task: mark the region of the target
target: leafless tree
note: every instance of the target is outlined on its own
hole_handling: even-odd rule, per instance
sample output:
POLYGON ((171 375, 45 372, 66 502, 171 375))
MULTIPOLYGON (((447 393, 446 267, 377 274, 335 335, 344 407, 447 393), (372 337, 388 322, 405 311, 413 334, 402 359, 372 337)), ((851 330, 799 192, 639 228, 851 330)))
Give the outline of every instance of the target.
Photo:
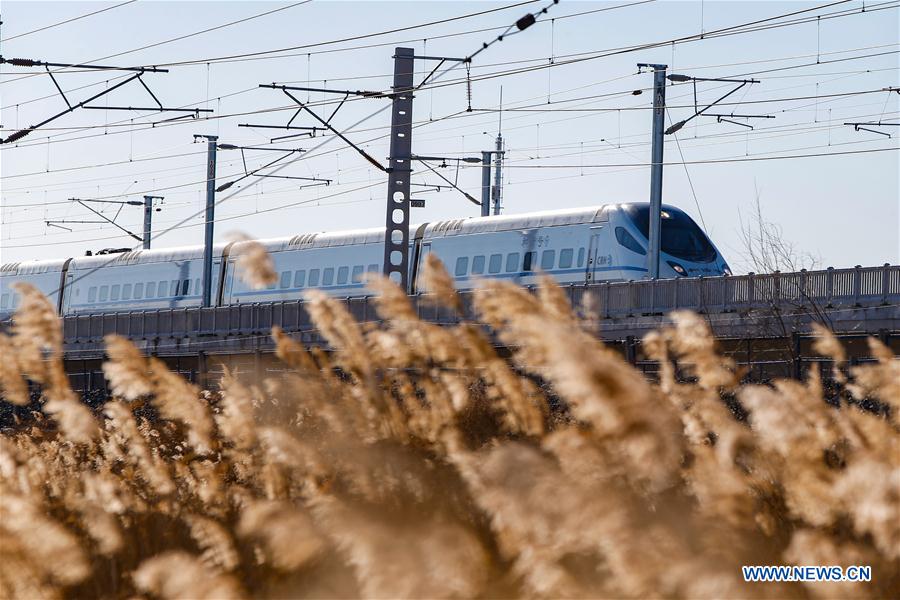
MULTIPOLYGON (((813 253, 799 249, 795 243, 786 238, 782 226, 765 218, 760 201, 760 192, 754 180, 755 201, 752 213, 746 223, 739 213, 741 228, 742 256, 750 271, 761 274, 781 273, 792 273, 819 268, 822 260, 813 253)), ((785 359, 790 361, 796 374, 802 361, 802 356, 791 335, 795 333, 785 320, 785 309, 795 315, 806 314, 810 319, 830 326, 830 320, 826 313, 805 288, 805 279, 792 277, 787 279, 781 278, 778 287, 768 285, 757 288, 756 293, 765 295, 764 300, 768 307, 765 311, 769 318, 756 335, 770 335, 783 340, 782 352, 785 359)))
POLYGON ((795 272, 802 269, 813 270, 820 265, 820 258, 810 252, 800 250, 795 244, 784 236, 783 228, 776 223, 766 219, 761 208, 759 189, 754 181, 755 195, 754 209, 746 223, 739 212, 741 231, 742 257, 753 272, 760 273, 771 273, 776 271, 795 272))

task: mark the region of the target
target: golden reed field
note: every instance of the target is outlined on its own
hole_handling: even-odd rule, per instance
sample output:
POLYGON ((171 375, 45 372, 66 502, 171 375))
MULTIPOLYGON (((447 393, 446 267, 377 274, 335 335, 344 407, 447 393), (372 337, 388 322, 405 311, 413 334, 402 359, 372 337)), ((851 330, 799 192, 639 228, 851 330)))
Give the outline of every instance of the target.
MULTIPOLYGON (((5 403, 29 404, 30 384, 41 389, 40 411, 18 420, 0 434, 0 598, 28 598, 838 598, 897 597, 900 584, 900 362, 875 339, 869 343, 876 362, 850 368, 838 343, 821 327, 817 351, 833 360, 828 387, 815 368, 804 382, 780 380, 769 386, 741 385, 739 368, 719 354, 702 318, 686 313, 672 314, 673 327, 647 335, 644 348, 662 365, 659 384, 651 383, 593 336, 549 280, 532 293, 508 283, 486 282, 474 298, 478 322, 444 328, 418 321, 403 291, 382 279, 371 280, 383 325, 357 324, 337 300, 310 293, 307 307, 332 351, 307 351, 279 330, 271 332, 285 370, 256 387, 227 372, 216 390, 201 390, 119 337, 109 336, 104 370, 113 399, 93 413, 69 387, 61 359, 62 333, 52 306, 36 290, 21 286, 23 301, 8 336, 0 336, 0 382, 5 403), (744 583, 740 565, 872 565, 871 583, 744 583), (498 356, 487 330, 513 352, 509 359, 498 356)), ((459 310, 450 278, 436 259, 429 261, 426 277, 431 300, 459 310)), ((244 266, 248 280, 267 280, 267 256, 248 253, 244 266)))

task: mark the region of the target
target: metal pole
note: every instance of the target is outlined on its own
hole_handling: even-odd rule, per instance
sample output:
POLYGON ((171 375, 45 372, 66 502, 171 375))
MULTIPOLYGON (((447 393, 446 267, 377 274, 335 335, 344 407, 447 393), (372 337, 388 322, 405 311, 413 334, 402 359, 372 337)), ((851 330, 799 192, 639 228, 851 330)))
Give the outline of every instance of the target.
POLYGON ((215 187, 217 142, 218 136, 209 136, 194 136, 206 138, 208 144, 207 167, 206 177, 207 181, 206 209, 205 214, 204 253, 203 274, 203 284, 202 307, 211 307, 212 273, 212 250, 214 230, 215 187))
POLYGON ((388 192, 386 206, 386 226, 383 265, 383 273, 409 292, 409 227, 410 205, 411 154, 414 48, 395 48, 390 151, 388 175, 388 192))
POLYGON ((667 65, 646 65, 654 69, 653 129, 652 140, 652 155, 650 201, 648 271, 651 279, 659 279, 659 274, 661 224, 661 205, 663 169, 665 94, 666 73, 667 65))
POLYGON ((142 249, 150 249, 151 245, 151 233, 152 207, 153 197, 144 195, 144 202, 143 236, 142 245, 142 249))
POLYGON ((491 161, 491 152, 487 151, 482 151, 482 182, 481 205, 481 216, 484 217, 490 216, 491 198, 491 185, 490 181, 491 161))
POLYGON ((502 169, 503 147, 503 141, 502 137, 499 133, 496 139, 495 161, 494 184, 492 192, 493 208, 493 214, 496 216, 500 214, 501 207, 502 185, 502 169))
POLYGON ((151 249, 152 227, 152 204, 155 199, 163 200, 165 197, 153 195, 144 195, 144 221, 142 243, 142 249, 151 249))

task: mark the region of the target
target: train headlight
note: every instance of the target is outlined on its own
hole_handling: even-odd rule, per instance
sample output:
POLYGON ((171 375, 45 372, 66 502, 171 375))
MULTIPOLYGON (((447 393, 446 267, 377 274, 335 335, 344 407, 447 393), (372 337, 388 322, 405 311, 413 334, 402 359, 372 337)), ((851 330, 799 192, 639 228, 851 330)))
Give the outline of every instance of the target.
POLYGON ((728 265, 723 263, 722 268, 724 274, 728 276, 732 276, 733 274, 729 266, 728 265))
POLYGON ((679 264, 672 261, 667 261, 667 262, 679 276, 687 276, 688 274, 686 270, 679 264))

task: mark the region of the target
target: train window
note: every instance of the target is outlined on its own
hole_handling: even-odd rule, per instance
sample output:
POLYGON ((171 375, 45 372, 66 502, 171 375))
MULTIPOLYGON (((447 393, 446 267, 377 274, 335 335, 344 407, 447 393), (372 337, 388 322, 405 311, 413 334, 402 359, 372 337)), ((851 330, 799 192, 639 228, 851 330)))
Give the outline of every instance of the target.
POLYGON ((555 264, 555 250, 543 250, 541 257, 541 269, 548 271, 554 268, 555 264))
POLYGON ((369 264, 367 268, 367 272, 379 272, 379 268, 378 264, 369 264))
POLYGON ((150 299, 156 297, 156 283, 151 281, 147 283, 146 288, 146 298, 150 299))
POLYGON ((119 300, 120 294, 120 284, 112 285, 110 293, 110 300, 114 301, 119 300))
POLYGON ((360 283, 364 269, 363 265, 358 265, 353 267, 351 281, 354 283, 360 283))
POLYGON ((197 277, 194 281, 194 291, 195 295, 199 294, 201 290, 201 279, 197 277))
POLYGON ((12 295, 12 308, 17 308, 21 299, 19 294, 14 292, 12 295))
POLYGON ((468 264, 469 258, 464 256, 465 257, 459 257, 456 262, 455 273, 456 276, 466 276, 468 269, 468 264))
POLYGON ((143 291, 144 285, 143 283, 136 283, 134 286, 134 299, 142 299, 143 295, 143 291))
POLYGON ((182 295, 186 296, 189 294, 191 281, 190 279, 185 279, 182 283, 182 295))
POLYGON ((172 296, 179 296, 179 286, 180 282, 177 280, 172 280, 170 283, 170 291, 172 296))
POLYGON ((100 285, 99 294, 99 301, 104 302, 102 301, 107 301, 108 297, 109 288, 105 285, 101 286, 100 285))
POLYGON ((524 257, 522 270, 526 272, 532 271, 533 267, 536 257, 536 252, 532 251, 525 253, 524 257))
POLYGON ((160 281, 157 286, 157 297, 162 298, 168 296, 168 281, 160 281))
POLYGON ((581 247, 583 248, 579 248, 578 252, 577 267, 578 267, 580 268, 584 266, 585 256, 585 248, 581 247))
POLYGON ((349 276, 349 267, 345 267, 338 268, 337 277, 337 284, 346 284, 349 276))
POLYGON ((568 268, 572 266, 574 253, 574 249, 563 249, 560 253, 560 257, 559 268, 568 268))
POLYGON ((294 288, 300 288, 304 287, 306 274, 305 270, 298 270, 294 272, 294 288))
POLYGON ((89 288, 88 293, 88 302, 95 302, 97 297, 97 286, 93 286, 89 288))
POLYGON ((519 268, 519 253, 517 252, 507 254, 506 265, 506 272, 516 272, 519 268))
POLYGON ((472 274, 483 274, 485 266, 485 257, 482 255, 478 255, 473 258, 472 265, 472 274))
POLYGON ((276 282, 269 283, 271 284, 266 285, 266 289, 269 290, 271 290, 275 289, 276 286, 276 282))
POLYGON ((131 299, 132 288, 132 284, 128 283, 123 285, 122 290, 122 299, 127 300, 131 299))
POLYGON ((640 255, 646 255, 646 251, 628 231, 622 227, 615 227, 615 236, 620 245, 640 255))
POLYGON ((290 287, 292 274, 289 270, 281 273, 280 282, 279 286, 282 290, 290 287))
POLYGON ((322 281, 323 286, 328 286, 333 284, 334 276, 334 268, 326 268, 323 270, 322 281))
POLYGON ((488 269, 489 273, 500 273, 502 266, 502 254, 492 254, 489 260, 488 269))
POLYGON ((312 269, 309 273, 309 287, 317 287, 319 283, 320 269, 312 269))
POLYGON ((2 297, 0 297, 0 308, 4 309, 8 308, 9 302, 9 294, 2 294, 2 297))

